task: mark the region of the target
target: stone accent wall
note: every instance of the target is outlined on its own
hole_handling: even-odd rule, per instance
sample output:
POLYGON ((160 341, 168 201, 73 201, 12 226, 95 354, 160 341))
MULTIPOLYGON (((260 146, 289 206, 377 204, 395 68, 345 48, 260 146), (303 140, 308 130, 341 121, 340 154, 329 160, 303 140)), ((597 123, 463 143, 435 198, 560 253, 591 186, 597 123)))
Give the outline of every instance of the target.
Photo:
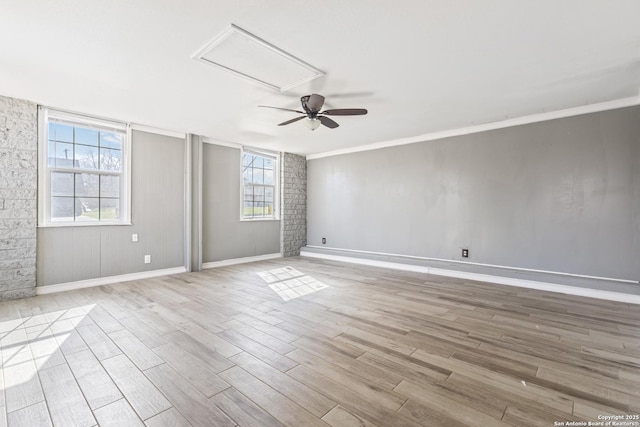
POLYGON ((37 105, 31 102, 0 96, 0 301, 31 296, 35 295, 36 277, 36 237, 37 215, 37 105))
POLYGON ((282 252, 284 257, 299 255, 301 246, 306 246, 306 158, 302 156, 289 153, 283 153, 282 158, 281 178, 282 186, 281 197, 282 201, 281 224, 281 244, 282 252))

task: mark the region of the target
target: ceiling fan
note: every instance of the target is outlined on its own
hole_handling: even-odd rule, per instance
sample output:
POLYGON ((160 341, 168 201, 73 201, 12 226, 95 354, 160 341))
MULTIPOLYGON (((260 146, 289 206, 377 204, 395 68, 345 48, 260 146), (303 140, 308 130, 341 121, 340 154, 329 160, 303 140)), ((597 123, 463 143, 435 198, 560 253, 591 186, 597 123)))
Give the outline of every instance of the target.
POLYGON ((284 126, 306 118, 305 124, 309 129, 314 130, 318 128, 321 124, 331 129, 339 127, 339 124, 327 116, 338 116, 365 115, 368 111, 362 108, 329 109, 321 111, 325 98, 317 94, 306 95, 301 97, 301 103, 303 111, 284 108, 260 105, 259 107, 269 108, 294 112, 304 115, 281 123, 277 126, 284 126))

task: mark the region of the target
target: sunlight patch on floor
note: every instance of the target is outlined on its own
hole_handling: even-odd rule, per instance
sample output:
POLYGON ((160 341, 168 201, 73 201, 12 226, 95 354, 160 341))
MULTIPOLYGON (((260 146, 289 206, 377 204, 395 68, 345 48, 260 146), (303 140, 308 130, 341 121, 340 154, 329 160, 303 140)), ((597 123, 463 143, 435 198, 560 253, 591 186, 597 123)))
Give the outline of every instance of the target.
POLYGON ((86 321, 87 315, 95 305, 90 305, 14 319, 0 321, 0 347, 1 373, 0 392, 4 391, 8 409, 11 410, 13 395, 20 395, 23 388, 39 388, 37 374, 40 370, 65 363, 61 348, 65 343, 75 333, 75 328, 86 321))
POLYGON ((292 267, 285 267, 257 273, 269 286, 275 292, 285 301, 287 301, 330 287, 310 276, 306 275, 292 267))

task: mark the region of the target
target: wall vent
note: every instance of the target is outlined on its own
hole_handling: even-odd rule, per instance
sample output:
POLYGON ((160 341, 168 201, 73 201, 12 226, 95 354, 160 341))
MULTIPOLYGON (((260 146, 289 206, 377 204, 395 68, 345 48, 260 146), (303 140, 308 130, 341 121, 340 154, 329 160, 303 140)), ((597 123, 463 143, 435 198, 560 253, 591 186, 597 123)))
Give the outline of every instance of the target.
POLYGON ((206 64, 220 68, 278 91, 283 92, 303 83, 307 82, 324 75, 322 71, 312 66, 279 48, 259 38, 235 25, 231 24, 227 29, 208 43, 191 57, 206 64))

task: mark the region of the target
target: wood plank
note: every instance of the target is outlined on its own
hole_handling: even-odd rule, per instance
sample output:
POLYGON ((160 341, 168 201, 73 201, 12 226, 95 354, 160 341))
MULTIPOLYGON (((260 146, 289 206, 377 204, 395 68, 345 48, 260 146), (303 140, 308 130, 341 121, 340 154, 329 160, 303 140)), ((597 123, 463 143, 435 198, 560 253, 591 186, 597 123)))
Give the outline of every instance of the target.
POLYGON ((125 318, 119 319, 119 322, 146 346, 151 349, 161 345, 167 344, 168 342, 165 338, 143 322, 134 316, 130 316, 125 318))
POLYGON ((32 356, 36 364, 38 370, 53 367, 65 363, 65 359, 54 334, 52 330, 46 324, 40 326, 35 329, 31 328, 25 330, 32 356))
POLYGON ((9 413, 7 416, 8 426, 23 427, 48 427, 53 426, 50 419, 47 407, 45 402, 41 401, 32 405, 25 407, 9 413))
POLYGON ((121 330, 123 327, 112 315, 103 308, 101 306, 97 305, 88 312, 88 316, 107 334, 121 330))
POLYGON ((191 427, 192 425, 182 416, 178 410, 173 407, 145 421, 145 425, 148 427, 191 427))
POLYGON ((223 427, 232 427, 236 425, 233 421, 226 416, 220 409, 210 403, 206 397, 200 393, 175 371, 165 364, 163 364, 146 370, 145 374, 162 392, 182 415, 194 426, 199 426, 208 427, 212 425, 223 427))
POLYGON ((355 374, 346 369, 330 363, 310 353, 298 349, 288 354, 292 359, 330 379, 335 382, 355 391, 364 396, 370 399, 377 404, 394 411, 398 410, 406 401, 406 397, 400 395, 392 391, 388 391, 378 382, 370 381, 355 374))
POLYGON ((178 347, 173 344, 169 343, 152 349, 154 352, 172 368, 186 379, 195 388, 206 397, 210 397, 215 395, 226 389, 230 386, 211 370, 207 364, 183 351, 178 347))
POLYGON ((126 426, 137 427, 143 427, 144 425, 133 409, 125 399, 120 399, 94 411, 94 413, 98 422, 101 427, 122 427, 126 426))
POLYGON ((468 424, 460 421, 450 416, 445 412, 441 410, 434 410, 433 406, 424 403, 410 398, 400 409, 398 413, 405 416, 410 419, 425 426, 436 426, 459 427, 473 427, 476 425, 483 425, 481 424, 468 424))
POLYGON ((256 329, 250 326, 235 320, 232 320, 225 322, 224 326, 250 338, 281 354, 285 354, 295 349, 295 348, 286 342, 279 339, 256 329))
POLYGON ((389 427, 416 427, 421 425, 404 416, 393 410, 391 410, 373 400, 354 391, 348 387, 342 385, 307 367, 300 365, 289 371, 288 374, 300 382, 314 389, 327 397, 339 402, 345 408, 359 417, 367 420, 380 426, 389 427))
POLYGON ((221 377, 230 384, 237 390, 246 396, 258 405, 265 409, 280 422, 286 426, 294 427, 303 426, 313 427, 328 426, 326 424, 286 397, 245 371, 239 367, 234 367, 221 373, 221 377))
POLYGON ((214 351, 227 358, 239 353, 243 351, 242 350, 224 339, 192 322, 188 322, 180 325, 179 328, 185 333, 214 351))
POLYGON ((39 376, 47 403, 50 415, 54 425, 67 426, 93 426, 96 422, 90 409, 71 371, 68 366, 65 364, 42 370, 39 372, 39 376))
POLYGON ((119 390, 104 369, 98 360, 90 350, 87 350, 67 356, 67 361, 71 370, 91 409, 93 410, 117 401, 123 397, 119 390))
POLYGON ((235 363, 241 367, 246 371, 273 388, 311 413, 319 418, 323 416, 336 405, 336 403, 290 377, 247 353, 244 352, 230 359, 235 363))
POLYGON ((224 357, 203 344, 187 335, 181 331, 177 331, 165 335, 171 342, 194 357, 209 365, 210 369, 217 373, 218 373, 234 365, 224 357))
POLYGON ((548 406, 568 414, 572 412, 573 403, 569 396, 556 390, 547 388, 526 382, 519 378, 494 372, 483 367, 452 359, 447 359, 418 350, 413 355, 415 358, 448 368, 452 371, 503 390, 518 396, 527 401, 531 401, 548 406))
POLYGON ((231 388, 209 399, 241 427, 281 427, 284 425, 271 415, 235 389, 231 388))
POLYGON ((327 343, 319 340, 313 341, 305 338, 292 343, 300 349, 302 349, 328 362, 341 367, 360 377, 377 384, 386 389, 391 390, 402 380, 401 376, 380 368, 372 364, 368 364, 352 356, 343 354, 340 349, 344 347, 357 349, 358 356, 363 353, 362 350, 344 343, 338 342, 327 343))
POLYGON ((321 419, 333 427, 380 427, 356 415, 344 408, 338 405, 325 415, 321 419))
POLYGON ((13 355, 11 359, 4 357, 4 387, 6 408, 7 412, 12 412, 35 404, 44 401, 45 399, 37 373, 37 369, 31 355, 29 349, 13 355))
POLYGON ((107 359, 122 353, 121 351, 102 330, 96 324, 78 327, 77 331, 91 350, 99 360, 107 359))
POLYGON ((238 314, 232 318, 252 327, 260 331, 270 335, 283 341, 289 343, 296 340, 300 337, 283 329, 248 315, 243 314, 238 314))
POLYGON ((243 350, 252 355, 269 364, 279 370, 285 372, 293 367, 298 365, 298 363, 279 353, 239 333, 232 330, 227 330, 219 334, 219 335, 243 350))
POLYGON ((119 355, 101 362, 106 370, 135 411, 143 421, 171 407, 171 404, 163 395, 125 355, 119 355))
POLYGON ((50 328, 59 346, 59 348, 65 356, 77 352, 87 350, 88 348, 85 342, 76 330, 74 325, 71 320, 59 320, 51 324, 50 328))
POLYGON ((143 371, 154 366, 160 365, 164 361, 161 359, 147 347, 130 332, 126 328, 118 331, 108 334, 109 337, 139 369, 143 371))
POLYGON ((408 396, 412 399, 423 404, 432 411, 440 413, 443 417, 455 419, 464 425, 472 426, 477 425, 499 427, 506 427, 506 424, 495 418, 469 406, 461 405, 459 401, 449 397, 445 396, 443 391, 436 391, 435 386, 430 389, 423 386, 418 386, 404 379, 395 389, 395 391, 404 395, 408 396))

